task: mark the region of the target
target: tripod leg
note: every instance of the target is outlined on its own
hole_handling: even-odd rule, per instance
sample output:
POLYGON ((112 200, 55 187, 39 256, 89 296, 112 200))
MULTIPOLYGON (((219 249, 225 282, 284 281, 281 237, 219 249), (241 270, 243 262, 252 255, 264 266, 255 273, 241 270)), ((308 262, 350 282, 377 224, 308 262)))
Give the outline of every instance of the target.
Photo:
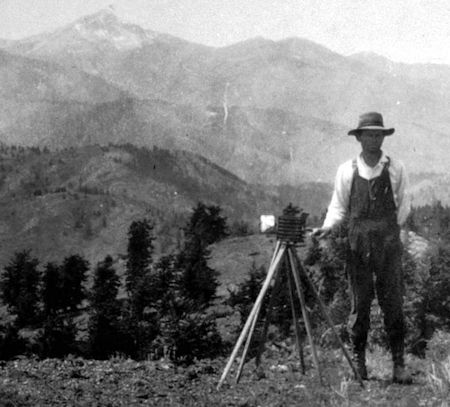
MULTIPOLYGON (((275 296, 276 292, 279 288, 280 284, 280 273, 277 269, 274 276, 275 282, 274 288, 268 305, 266 317, 260 344, 257 355, 256 360, 257 366, 259 366, 260 359, 264 344, 267 334, 268 326, 270 322, 270 310, 272 309, 275 296)), ((239 382, 246 359, 247 355, 252 339, 258 318, 256 315, 251 324, 250 333, 247 338, 242 355, 238 369, 235 381, 237 383, 239 382)), ((258 310, 257 315, 259 315, 260 310, 258 310)), ((261 303, 260 308, 262 307, 263 303, 261 303)))
POLYGON ((293 275, 300 302, 301 306, 302 314, 304 321, 312 353, 314 363, 318 372, 320 383, 323 384, 320 366, 318 360, 316 349, 313 340, 312 335, 312 331, 310 323, 308 314, 306 309, 306 305, 305 301, 304 294, 301 282, 296 266, 293 254, 292 253, 292 248, 288 248, 288 252, 291 268, 292 275, 293 275))
POLYGON ((298 324, 298 317, 297 312, 295 307, 294 294, 294 290, 292 278, 292 274, 288 270, 287 275, 288 273, 288 287, 290 299, 293 321, 297 349, 299 353, 300 360, 303 376, 305 373, 305 365, 303 349, 301 338, 300 330, 298 324))
POLYGON ((219 390, 231 368, 232 364, 235 359, 238 352, 253 323, 253 319, 257 318, 257 314, 259 313, 263 299, 268 289, 272 279, 279 264, 286 250, 286 246, 282 245, 276 255, 273 262, 269 268, 266 278, 258 296, 236 344, 221 377, 217 386, 219 390))
POLYGON ((365 387, 363 381, 358 372, 352 361, 350 356, 334 326, 333 322, 330 317, 326 309, 325 305, 321 299, 314 285, 302 266, 298 259, 296 257, 292 260, 295 261, 298 268, 302 273, 305 277, 308 284, 311 288, 313 293, 317 300, 322 313, 327 323, 333 332, 352 370, 359 382, 363 388, 365 387))
POLYGON ((255 317, 253 318, 252 323, 250 328, 250 332, 247 337, 246 341, 239 365, 236 376, 235 381, 236 385, 239 382, 246 359, 249 348, 254 332, 260 311, 261 306, 260 306, 257 311, 255 317))
POLYGON ((272 310, 273 310, 274 301, 277 297, 279 293, 281 285, 281 270, 279 270, 276 275, 275 282, 269 304, 268 304, 266 317, 261 337, 261 340, 258 349, 255 361, 257 368, 261 362, 261 357, 264 350, 264 347, 267 336, 268 329, 270 324, 272 310))
MULTIPOLYGON (((238 382, 240 377, 243 365, 245 362, 246 355, 251 342, 251 336, 249 335, 246 342, 243 353, 243 358, 241 359, 241 363, 238 369, 238 372, 236 378, 236 383, 238 382)), ((280 248, 282 242, 277 241, 275 250, 272 257, 270 265, 273 263, 280 248)), ((250 328, 250 332, 254 332, 255 326, 256 328, 257 319, 252 320, 252 327, 250 328)), ((273 296, 272 294, 270 302, 268 306, 268 313, 269 313, 273 303, 273 296)), ((256 362, 259 367, 259 360, 260 356, 259 351, 256 358, 256 362)), ((275 278, 275 286, 277 285, 278 279, 275 275, 277 276, 280 274, 275 273, 274 278, 275 278)), ((269 319, 269 314, 267 314, 266 319, 266 324, 269 319)), ((262 344, 265 340, 265 332, 263 335, 263 339, 262 344)), ((258 310, 257 313, 259 315, 260 310, 258 310)), ((264 332, 267 330, 265 328, 264 332)), ((262 306, 262 302, 260 306, 262 306)))

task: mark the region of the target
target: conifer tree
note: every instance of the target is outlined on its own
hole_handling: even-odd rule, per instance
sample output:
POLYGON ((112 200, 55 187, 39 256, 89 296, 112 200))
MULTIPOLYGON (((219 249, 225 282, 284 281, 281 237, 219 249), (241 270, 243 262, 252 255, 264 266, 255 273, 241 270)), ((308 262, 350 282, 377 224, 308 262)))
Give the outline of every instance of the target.
POLYGON ((87 279, 87 273, 89 269, 89 265, 88 261, 78 254, 74 254, 65 258, 61 267, 61 280, 62 278, 61 287, 61 295, 63 303, 63 307, 73 311, 77 310, 79 306, 86 297, 86 291, 84 285, 87 279))
POLYGON ((43 357, 62 357, 68 354, 77 352, 76 340, 77 328, 74 317, 78 315, 79 311, 79 307, 84 299, 86 299, 86 291, 84 287, 87 277, 87 272, 89 268, 88 262, 79 255, 73 255, 65 258, 62 265, 57 265, 53 263, 48 263, 44 271, 42 293, 42 299, 44 310, 44 322, 42 334, 40 339, 43 357))
POLYGON ((61 271, 58 265, 54 263, 50 262, 46 266, 44 270, 42 281, 42 297, 44 316, 55 315, 62 306, 63 301, 62 294, 62 286, 61 271))
POLYGON ((227 235, 227 230, 226 219, 220 215, 221 209, 219 206, 208 206, 200 202, 197 207, 193 208, 193 212, 184 229, 186 238, 183 248, 178 257, 177 267, 181 270, 183 288, 185 297, 191 300, 195 307, 202 308, 208 307, 215 297, 216 290, 218 286, 217 272, 208 266, 209 251, 208 246, 214 242, 219 240, 227 235))
POLYGON ((228 301, 229 305, 238 309, 240 316, 241 325, 244 324, 259 293, 265 277, 266 273, 264 266, 258 268, 255 262, 253 262, 250 268, 247 279, 239 285, 236 291, 231 291, 228 301))
POLYGON ((124 330, 129 334, 125 341, 132 344, 132 356, 138 358, 145 357, 151 342, 157 333, 157 322, 154 315, 146 314, 145 311, 153 302, 152 293, 152 282, 151 269, 153 249, 153 223, 147 219, 136 221, 131 223, 128 233, 128 257, 126 265, 126 287, 128 294, 129 305, 128 312, 123 320, 124 330))
POLYGON ((112 355, 118 348, 120 332, 119 329, 120 303, 117 297, 120 284, 120 280, 113 266, 113 260, 111 256, 106 256, 104 260, 98 263, 95 271, 93 287, 90 299, 91 303, 91 307, 89 327, 89 333, 91 352, 94 358, 104 359, 112 355))
POLYGON ((171 255, 161 257, 155 265, 152 281, 152 299, 160 314, 163 315, 167 314, 173 306, 175 301, 182 300, 182 294, 183 296, 181 280, 182 277, 180 271, 176 266, 177 259, 176 256, 171 254, 171 255))
POLYGON ((137 221, 133 221, 129 228, 128 237, 128 257, 126 265, 126 286, 132 306, 132 312, 138 319, 142 319, 142 313, 149 300, 149 293, 150 266, 152 262, 153 246, 153 225, 151 221, 147 219, 137 221))
POLYGON ((39 287, 41 275, 37 268, 39 262, 36 258, 32 258, 28 249, 17 253, 9 264, 5 267, 0 285, 3 300, 17 316, 17 326, 22 327, 34 324, 38 322, 39 308, 39 287))
POLYGON ((206 246, 225 238, 228 234, 227 219, 221 215, 222 209, 218 206, 211 205, 209 206, 200 201, 194 209, 193 207, 193 212, 184 230, 188 240, 194 237, 201 240, 201 245, 206 246))
POLYGON ((178 261, 178 266, 182 271, 182 280, 184 296, 192 301, 196 307, 201 308, 209 306, 215 297, 216 290, 218 286, 217 272, 208 266, 208 260, 210 252, 206 247, 200 238, 194 235, 190 239, 186 241, 183 251, 179 254, 178 261))
POLYGON ((126 267, 126 284, 128 292, 133 292, 139 283, 139 280, 147 273, 152 262, 153 246, 153 225, 150 220, 146 219, 137 221, 133 221, 128 232, 128 246, 127 251, 128 257, 126 267))
MULTIPOLYGON (((160 354, 163 347, 168 352, 169 356, 175 363, 190 363, 196 358, 213 357, 220 353, 223 345, 220 335, 217 329, 215 313, 206 309, 214 295, 216 290, 216 283, 210 287, 206 287, 202 284, 211 282, 210 276, 215 272, 204 263, 205 257, 202 252, 190 258, 187 256, 182 260, 171 255, 163 258, 155 265, 153 283, 155 304, 159 326, 158 335, 154 344, 154 350, 160 354), (207 278, 198 278, 204 271, 208 274, 207 278)), ((205 250, 199 243, 196 247, 205 250)), ((195 250, 191 249, 190 253, 194 254, 195 250)))

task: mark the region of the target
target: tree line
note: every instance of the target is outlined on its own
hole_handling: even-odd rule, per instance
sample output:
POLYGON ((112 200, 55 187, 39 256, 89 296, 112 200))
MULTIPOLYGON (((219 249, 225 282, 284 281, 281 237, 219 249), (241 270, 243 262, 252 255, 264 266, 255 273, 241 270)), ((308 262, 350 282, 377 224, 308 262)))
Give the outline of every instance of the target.
POLYGON ((8 359, 20 354, 32 354, 41 357, 62 357, 71 354, 100 359, 121 355, 137 359, 166 356, 176 361, 188 361, 198 357, 214 356, 222 348, 214 314, 210 309, 218 286, 217 272, 208 266, 208 246, 228 235, 228 226, 219 206, 209 206, 199 202, 184 227, 184 243, 178 251, 154 261, 154 225, 151 219, 145 218, 133 221, 129 227, 125 274, 121 280, 115 268, 112 256, 108 255, 94 267, 91 286, 87 284, 90 265, 79 253, 67 257, 59 264, 50 261, 40 270, 38 259, 32 256, 30 250, 18 251, 4 268, 0 282, 0 292, 4 307, 4 314, 0 322, 0 359, 8 359))
MULTIPOLYGON (((218 286, 217 272, 208 266, 209 245, 229 235, 229 228, 219 206, 208 206, 200 202, 193 210, 183 229, 182 244, 171 254, 154 260, 154 224, 147 218, 134 221, 129 225, 125 273, 122 277, 117 274, 112 256, 107 256, 95 266, 89 288, 87 283, 90 264, 80 255, 67 256, 60 264, 48 263, 40 270, 38 260, 27 251, 18 252, 4 269, 0 282, 0 293, 4 305, 0 325, 0 359, 7 359, 20 354, 32 354, 41 357, 63 357, 71 353, 100 360, 119 355, 140 359, 165 357, 181 363, 189 363, 196 358, 215 357, 233 344, 223 342, 217 326, 216 290, 218 286)), ((437 330, 450 332, 450 208, 435 204, 412 210, 408 223, 409 229, 424 236, 432 243, 420 262, 404 249, 405 316, 408 328, 407 345, 409 351, 424 357, 427 343, 437 330)), ((344 265, 346 249, 345 229, 335 230, 327 247, 312 241, 306 249, 303 261, 309 276, 328 308, 330 316, 346 341, 346 321, 350 307, 344 265)), ((241 323, 234 334, 239 333, 258 294, 266 274, 265 268, 253 266, 248 273, 248 277, 221 305, 221 313, 238 313, 241 323)), ((278 329, 271 331, 271 340, 293 337, 289 298, 284 281, 278 288, 270 311, 264 304, 262 316, 270 312, 272 324, 278 329)), ((329 332, 316 302, 305 284, 305 295, 316 340, 326 346, 331 344, 329 332)), ((371 313, 372 327, 369 343, 387 346, 380 310, 375 305, 371 313)), ((264 335, 256 335, 255 346, 264 335)), ((265 327, 259 323, 257 333, 265 327)))

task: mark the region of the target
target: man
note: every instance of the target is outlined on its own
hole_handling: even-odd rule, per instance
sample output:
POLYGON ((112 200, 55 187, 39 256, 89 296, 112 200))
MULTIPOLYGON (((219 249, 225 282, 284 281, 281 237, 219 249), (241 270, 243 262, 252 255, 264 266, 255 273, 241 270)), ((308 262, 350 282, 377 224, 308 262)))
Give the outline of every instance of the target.
POLYGON ((313 233, 320 238, 326 237, 338 225, 347 219, 349 248, 346 268, 349 281, 351 301, 351 314, 349 320, 349 327, 355 364, 362 379, 368 378, 365 360, 365 351, 370 321, 370 309, 376 291, 379 304, 384 314, 384 324, 388 337, 393 360, 393 382, 406 384, 412 381, 404 366, 404 348, 405 326, 403 312, 403 289, 401 257, 402 253, 402 244, 400 240, 400 227, 406 219, 409 209, 405 192, 407 180, 403 164, 386 155, 381 148, 385 137, 393 134, 396 129, 384 127, 382 114, 371 112, 360 115, 358 127, 347 134, 354 135, 361 146, 361 155, 342 164, 337 171, 334 191, 323 226, 313 233))

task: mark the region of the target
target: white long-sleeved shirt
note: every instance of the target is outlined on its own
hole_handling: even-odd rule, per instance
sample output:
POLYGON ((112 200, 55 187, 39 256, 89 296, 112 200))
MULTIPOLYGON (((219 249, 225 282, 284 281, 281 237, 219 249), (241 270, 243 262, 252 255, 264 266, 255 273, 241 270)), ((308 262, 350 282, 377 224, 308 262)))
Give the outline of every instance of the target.
MULTIPOLYGON (((352 159, 339 166, 336 176, 334 190, 323 225, 324 228, 333 227, 339 225, 344 219, 348 211, 351 188, 354 171, 352 159)), ((397 221, 400 226, 405 222, 410 210, 410 202, 406 191, 408 182, 404 166, 400 161, 390 158, 389 173, 395 204, 397 209, 397 221)), ((360 155, 356 158, 356 162, 359 174, 363 178, 370 180, 380 175, 388 159, 383 151, 380 161, 373 167, 368 166, 360 155)))

